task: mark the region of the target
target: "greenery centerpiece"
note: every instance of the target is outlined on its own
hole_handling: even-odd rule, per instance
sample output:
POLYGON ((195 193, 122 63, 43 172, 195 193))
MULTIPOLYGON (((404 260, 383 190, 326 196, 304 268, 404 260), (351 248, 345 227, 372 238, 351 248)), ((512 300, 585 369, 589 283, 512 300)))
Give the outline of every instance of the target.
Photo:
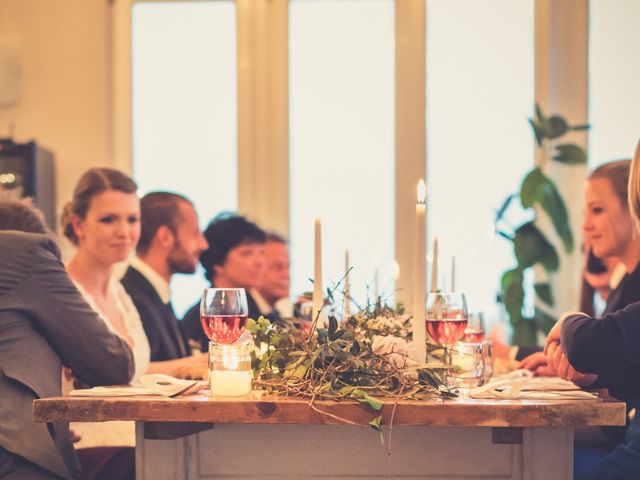
POLYGON ((312 409, 346 423, 356 423, 322 410, 314 401, 350 399, 367 404, 375 412, 369 425, 380 432, 382 416, 378 413, 382 408, 384 399, 442 399, 456 396, 445 387, 443 379, 445 368, 442 364, 418 365, 410 359, 410 317, 403 314, 401 308, 394 309, 378 304, 366 308, 339 324, 335 316, 329 316, 328 328, 316 328, 317 316, 310 334, 283 324, 273 324, 261 317, 257 321, 249 320, 247 329, 253 336, 256 347, 253 353, 254 385, 271 393, 308 398, 312 409))

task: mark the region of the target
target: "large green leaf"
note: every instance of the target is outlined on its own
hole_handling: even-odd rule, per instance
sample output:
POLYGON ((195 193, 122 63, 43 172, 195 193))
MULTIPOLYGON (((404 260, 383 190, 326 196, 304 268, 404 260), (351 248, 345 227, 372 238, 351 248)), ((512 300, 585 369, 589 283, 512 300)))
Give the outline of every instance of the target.
POLYGON ((573 235, 570 227, 568 213, 564 202, 554 183, 547 177, 542 172, 539 168, 535 168, 526 176, 522 184, 520 193, 522 206, 525 208, 532 208, 537 202, 551 219, 555 229, 562 241, 566 251, 570 253, 573 249, 573 235))
POLYGON ((538 103, 535 103, 535 111, 536 119, 539 124, 543 124, 545 120, 545 118, 538 103))
POLYGON ((551 315, 539 308, 535 308, 534 320, 536 325, 536 328, 546 334, 548 333, 551 328, 556 324, 557 318, 551 315))
POLYGON ((570 254, 573 250, 574 242, 569 220, 569 216, 566 208, 565 203, 553 182, 545 177, 543 191, 540 200, 540 205, 550 218, 553 224, 555 229, 562 241, 566 251, 570 254))
POLYGON ((577 131, 581 131, 590 129, 590 125, 586 124, 582 125, 569 126, 569 130, 577 131))
POLYGON ((556 147, 557 152, 555 156, 553 156, 553 160, 563 163, 568 164, 585 164, 587 161, 587 156, 585 151, 580 147, 574 144, 563 144, 556 147))
POLYGON ((548 272, 553 272, 557 270, 559 266, 559 259, 556 250, 548 241, 532 221, 524 224, 515 231, 514 244, 515 254, 520 268, 523 269, 527 268, 538 262, 542 264, 548 272))
POLYGON ((518 269, 515 269, 504 273, 503 278, 503 290, 505 307, 510 317, 512 324, 516 324, 521 319, 522 315, 521 311, 524 300, 524 290, 522 284, 522 271, 518 269))
POLYGON ((535 322, 527 318, 515 325, 513 333, 512 342, 515 345, 531 347, 537 345, 537 331, 535 322))
POLYGON ((544 138, 544 133, 542 128, 540 124, 532 119, 529 118, 528 120, 534 132, 534 134, 536 141, 539 146, 542 146, 543 136, 544 138))
POLYGON ((511 202, 516 196, 516 194, 512 194, 508 196, 507 197, 496 213, 495 221, 496 225, 502 218, 506 212, 511 202))
POLYGON ((544 130, 547 138, 552 139, 558 138, 566 133, 568 129, 568 125, 564 118, 556 115, 549 118, 545 120, 544 126, 544 130))
POLYGON ((504 293, 512 282, 522 282, 522 272, 518 267, 504 272, 501 278, 501 288, 504 293))
POLYGON ((543 192, 546 178, 539 168, 535 168, 526 176, 521 186, 520 197, 523 208, 531 208, 537 200, 538 202, 543 192))
POLYGON ((536 294, 543 302, 550 306, 554 306, 554 301, 552 293, 550 284, 546 283, 535 283, 534 287, 536 294))

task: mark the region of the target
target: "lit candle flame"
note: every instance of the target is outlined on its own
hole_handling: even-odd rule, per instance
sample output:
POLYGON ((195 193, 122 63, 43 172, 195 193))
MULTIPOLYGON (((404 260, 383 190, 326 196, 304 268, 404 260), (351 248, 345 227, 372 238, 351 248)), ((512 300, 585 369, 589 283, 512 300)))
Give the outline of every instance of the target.
POLYGON ((426 192, 426 185, 424 180, 420 179, 418 183, 417 190, 417 203, 421 204, 425 204, 426 192))

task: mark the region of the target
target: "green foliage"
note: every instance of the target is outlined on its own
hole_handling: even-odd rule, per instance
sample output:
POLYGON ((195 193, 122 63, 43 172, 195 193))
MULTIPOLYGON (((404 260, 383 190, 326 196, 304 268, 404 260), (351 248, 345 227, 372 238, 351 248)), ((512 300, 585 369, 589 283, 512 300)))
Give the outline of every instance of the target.
MULTIPOLYGON (((536 221, 539 215, 544 214, 548 217, 566 252, 570 254, 575 246, 566 205, 555 184, 545 173, 545 167, 552 161, 568 165, 578 165, 585 164, 587 160, 586 152, 576 144, 562 142, 562 138, 569 132, 589 129, 587 125, 570 125, 563 117, 556 115, 546 117, 536 104, 534 118, 529 119, 537 145, 542 151, 541 159, 537 166, 525 175, 518 194, 512 194, 507 197, 496 213, 496 233, 513 243, 516 266, 504 273, 501 279, 502 296, 514 330, 513 343, 521 345, 534 345, 539 331, 546 333, 553 324, 553 317, 537 308, 533 318, 524 318, 522 311, 524 296, 523 280, 525 270, 540 264, 549 275, 558 270, 560 262, 558 253, 553 245, 536 225, 536 221), (514 228, 506 220, 509 208, 518 195, 523 209, 531 209, 534 213, 534 219, 514 228)), ((553 306, 554 300, 549 283, 539 283, 534 286, 536 295, 545 305, 553 306)))
MULTIPOLYGON (((446 388, 443 375, 447 367, 440 364, 414 365, 404 356, 392 350, 385 353, 373 348, 373 340, 361 327, 367 319, 355 316, 340 325, 334 317, 330 316, 327 329, 318 328, 316 335, 307 333, 287 325, 273 325, 263 318, 248 323, 247 328, 253 335, 256 346, 253 354, 254 384, 272 393, 310 398, 310 405, 317 411, 325 414, 314 404, 315 400, 330 400, 351 399, 366 405, 376 415, 368 425, 381 432, 382 417, 380 413, 385 404, 385 399, 396 401, 400 398, 415 399, 451 398, 456 396, 446 388)), ((406 342, 402 337, 392 337, 399 342, 406 342)))

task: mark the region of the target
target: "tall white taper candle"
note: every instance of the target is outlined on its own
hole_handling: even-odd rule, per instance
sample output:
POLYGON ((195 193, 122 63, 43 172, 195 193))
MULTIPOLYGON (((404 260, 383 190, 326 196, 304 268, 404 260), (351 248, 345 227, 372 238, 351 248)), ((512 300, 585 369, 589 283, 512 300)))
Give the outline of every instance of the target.
POLYGON ((456 277, 455 279, 456 273, 456 261, 455 256, 452 256, 451 273, 451 293, 455 292, 456 284, 456 277))
POLYGON ((426 185, 422 178, 418 183, 417 190, 416 219, 416 237, 414 257, 414 262, 415 268, 414 272, 413 293, 413 319, 412 323, 413 337, 412 354, 413 358, 417 363, 422 364, 426 362, 426 327, 425 323, 426 281, 426 234, 425 230, 426 222, 426 207, 425 203, 426 191, 426 185))
MULTIPOLYGON (((315 218, 314 243, 314 279, 313 302, 313 319, 315 320, 319 310, 321 310, 324 302, 323 296, 321 246, 321 222, 319 218, 315 218)), ((324 326, 323 315, 320 316, 317 326, 322 327, 324 326)))
POLYGON ((431 277, 431 286, 430 291, 434 293, 438 291, 438 240, 436 236, 433 243, 433 257, 431 277))

